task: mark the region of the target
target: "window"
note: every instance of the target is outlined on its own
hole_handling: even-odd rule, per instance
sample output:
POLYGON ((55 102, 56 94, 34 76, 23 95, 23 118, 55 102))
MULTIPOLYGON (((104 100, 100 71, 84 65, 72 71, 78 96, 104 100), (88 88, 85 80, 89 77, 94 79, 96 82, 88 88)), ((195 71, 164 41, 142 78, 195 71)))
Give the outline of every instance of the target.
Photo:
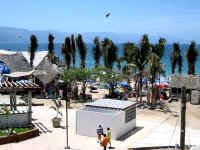
POLYGON ((125 115, 125 123, 127 123, 132 120, 136 118, 136 107, 134 106, 126 110, 125 115))

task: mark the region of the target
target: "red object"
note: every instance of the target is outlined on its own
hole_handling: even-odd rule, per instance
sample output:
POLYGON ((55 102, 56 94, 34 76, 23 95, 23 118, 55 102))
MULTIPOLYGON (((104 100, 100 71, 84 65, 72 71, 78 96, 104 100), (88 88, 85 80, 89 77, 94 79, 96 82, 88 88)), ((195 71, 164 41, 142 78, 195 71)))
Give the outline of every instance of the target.
POLYGON ((98 135, 98 140, 101 141, 101 135, 98 135))
POLYGON ((109 140, 107 136, 105 137, 104 138, 102 144, 105 148, 106 147, 108 143, 109 140))
POLYGON ((161 93, 160 98, 160 99, 164 99, 164 97, 161 93))

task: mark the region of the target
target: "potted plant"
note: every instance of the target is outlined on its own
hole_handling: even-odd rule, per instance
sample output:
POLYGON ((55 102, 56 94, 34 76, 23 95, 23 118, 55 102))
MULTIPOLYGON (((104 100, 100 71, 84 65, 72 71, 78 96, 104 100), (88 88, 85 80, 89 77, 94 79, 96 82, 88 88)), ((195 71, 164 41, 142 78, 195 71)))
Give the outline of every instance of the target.
POLYGON ((56 116, 52 118, 53 127, 55 128, 60 127, 60 123, 62 119, 62 112, 60 111, 61 105, 59 105, 59 101, 58 103, 55 99, 52 100, 54 104, 55 105, 50 107, 50 108, 56 111, 56 116))

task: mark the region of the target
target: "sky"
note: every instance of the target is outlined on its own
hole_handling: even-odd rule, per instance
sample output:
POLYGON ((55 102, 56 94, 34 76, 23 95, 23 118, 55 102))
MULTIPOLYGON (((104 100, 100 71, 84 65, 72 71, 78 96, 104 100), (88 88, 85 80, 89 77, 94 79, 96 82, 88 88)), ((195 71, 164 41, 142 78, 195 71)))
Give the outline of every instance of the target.
POLYGON ((5 0, 1 1, 0 10, 1 10, 0 17, 0 26, 23 28, 31 30, 53 30, 65 32, 104 32, 127 33, 134 33, 143 34, 145 33, 153 35, 167 35, 180 37, 184 36, 188 38, 196 40, 200 39, 200 1, 198 0, 56 0, 5 0), (105 16, 109 11, 111 14, 107 19, 105 16))

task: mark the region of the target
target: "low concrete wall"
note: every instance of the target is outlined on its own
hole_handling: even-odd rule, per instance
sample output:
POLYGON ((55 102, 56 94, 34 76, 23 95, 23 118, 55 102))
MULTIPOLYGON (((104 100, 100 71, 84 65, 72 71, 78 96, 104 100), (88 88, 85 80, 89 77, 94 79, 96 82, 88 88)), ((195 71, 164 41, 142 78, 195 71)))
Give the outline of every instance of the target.
POLYGON ((31 138, 38 136, 39 136, 39 129, 35 128, 31 130, 23 133, 15 134, 8 136, 1 136, 0 139, 0 145, 3 144, 11 143, 14 142, 18 142, 31 138))
POLYGON ((22 127, 28 125, 29 121, 28 123, 28 113, 26 112, 23 112, 19 113, 14 113, 7 115, 2 115, 1 113, 0 118, 0 128, 13 127, 22 127))
POLYGON ((131 130, 136 127, 136 120, 134 119, 127 123, 125 123, 125 112, 121 111, 107 111, 107 113, 105 109, 105 112, 100 110, 96 111, 89 111, 82 109, 76 112, 76 134, 87 136, 91 136, 93 137, 97 136, 97 135, 96 131, 99 125, 103 125, 102 126, 104 130, 104 133, 106 133, 106 129, 109 127, 111 128, 112 138, 116 140, 131 130))

